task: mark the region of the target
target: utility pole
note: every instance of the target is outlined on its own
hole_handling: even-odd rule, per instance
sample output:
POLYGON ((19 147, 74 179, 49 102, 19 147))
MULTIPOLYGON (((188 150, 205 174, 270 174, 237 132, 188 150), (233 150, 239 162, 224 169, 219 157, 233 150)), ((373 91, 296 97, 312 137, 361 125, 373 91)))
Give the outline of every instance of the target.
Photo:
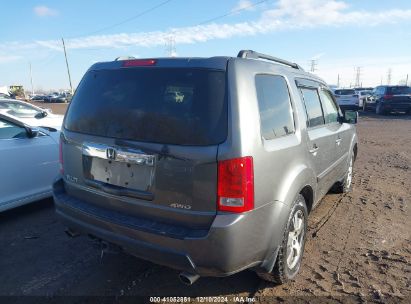
POLYGON ((406 80, 405 85, 408 86, 408 75, 409 77, 408 73, 406 76, 406 80))
POLYGON ((361 71, 361 67, 356 67, 356 74, 355 83, 355 87, 359 87, 360 85, 360 79, 361 71))
POLYGON ((340 76, 338 73, 337 80, 337 86, 339 89, 340 85, 340 76))
POLYGON ((317 60, 313 59, 311 61, 311 66, 310 70, 313 74, 315 72, 317 64, 317 60))
POLYGON ((31 85, 32 97, 34 94, 33 80, 32 75, 32 66, 30 61, 29 63, 30 73, 30 77, 31 85))
POLYGON ((387 85, 390 85, 391 84, 392 70, 393 69, 389 68, 387 74, 387 85))
POLYGON ((68 61, 67 56, 65 45, 64 39, 62 37, 62 40, 64 52, 66 63, 67 69, 69 80, 71 92, 72 96, 74 94, 72 84, 70 73, 68 61))

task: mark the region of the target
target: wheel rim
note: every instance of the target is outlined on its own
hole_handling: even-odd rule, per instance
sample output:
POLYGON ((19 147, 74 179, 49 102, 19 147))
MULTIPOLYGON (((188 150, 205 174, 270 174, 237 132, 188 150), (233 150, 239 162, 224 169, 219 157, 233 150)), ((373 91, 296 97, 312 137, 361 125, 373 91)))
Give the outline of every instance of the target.
POLYGON ((298 210, 293 217, 290 225, 290 229, 288 234, 287 249, 287 265, 291 270, 296 266, 300 259, 302 254, 304 238, 305 231, 305 227, 304 214, 301 210, 298 210))
POLYGON ((347 174, 346 182, 346 186, 348 189, 351 185, 352 181, 353 163, 353 159, 351 156, 350 161, 350 162, 347 174))

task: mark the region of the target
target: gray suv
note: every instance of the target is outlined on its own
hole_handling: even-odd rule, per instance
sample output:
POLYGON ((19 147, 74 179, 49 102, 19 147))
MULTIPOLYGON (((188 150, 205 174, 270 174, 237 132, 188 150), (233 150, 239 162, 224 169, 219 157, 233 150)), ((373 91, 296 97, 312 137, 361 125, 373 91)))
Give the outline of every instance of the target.
POLYGON ((69 106, 62 128, 60 149, 61 177, 54 184, 55 210, 72 232, 86 234, 110 244, 115 244, 132 255, 180 270, 180 280, 189 285, 201 276, 226 276, 250 268, 266 280, 282 283, 295 277, 301 265, 307 227, 307 218, 312 209, 331 188, 343 192, 350 191, 354 160, 357 153, 356 112, 347 111, 343 115, 325 82, 313 75, 305 72, 296 64, 252 51, 241 51, 237 57, 129 59, 94 64, 85 74, 69 106))

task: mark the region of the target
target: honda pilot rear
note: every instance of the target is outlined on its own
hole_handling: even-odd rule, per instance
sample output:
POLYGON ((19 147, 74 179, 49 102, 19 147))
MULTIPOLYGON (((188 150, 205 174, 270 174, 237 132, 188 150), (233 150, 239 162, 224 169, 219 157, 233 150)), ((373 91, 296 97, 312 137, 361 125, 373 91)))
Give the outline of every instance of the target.
POLYGON ((94 64, 84 76, 70 104, 63 123, 60 146, 61 178, 54 183, 53 191, 57 212, 72 232, 83 234, 117 245, 135 256, 180 270, 182 281, 190 285, 200 276, 226 276, 251 267, 264 280, 283 283, 296 277, 301 264, 307 232, 308 214, 334 184, 343 193, 351 190, 352 165, 357 151, 355 128, 349 124, 356 123, 357 114, 347 110, 343 116, 325 83, 317 77, 303 71, 299 65, 282 59, 244 49, 235 57, 144 59, 126 59, 94 64))
POLYGON ((228 123, 227 58, 220 57, 204 60, 184 59, 121 60, 93 65, 84 76, 68 109, 61 134, 60 152, 62 178, 53 185, 57 212, 71 229, 117 244, 134 255, 191 273, 210 275, 221 275, 236 271, 251 260, 246 254, 241 257, 240 243, 227 238, 239 225, 232 225, 241 219, 241 213, 252 210, 254 201, 252 157, 242 157, 217 162, 218 146, 228 139, 228 123), (230 213, 216 221, 217 211, 230 213))

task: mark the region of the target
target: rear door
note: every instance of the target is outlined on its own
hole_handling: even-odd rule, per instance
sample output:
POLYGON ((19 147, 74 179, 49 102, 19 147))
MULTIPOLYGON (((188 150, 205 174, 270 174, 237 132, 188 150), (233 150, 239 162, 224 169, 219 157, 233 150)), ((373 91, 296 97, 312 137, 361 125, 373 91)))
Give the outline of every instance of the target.
POLYGON ((227 105, 225 87, 225 71, 209 69, 185 68, 136 67, 116 69, 89 71, 85 76, 72 101, 65 120, 63 155, 67 190, 70 194, 104 209, 108 209, 120 213, 193 227, 205 227, 210 225, 216 213, 217 181, 217 146, 227 138, 227 105))
POLYGON ((51 194, 51 183, 58 174, 58 145, 50 136, 40 133, 36 138, 28 138, 26 129, 7 120, 0 118, 0 153, 2 158, 0 172, 0 209, 6 209, 8 204, 15 203, 20 200, 28 200, 33 197, 51 194))
POLYGON ((335 180, 335 173, 333 170, 333 166, 337 159, 336 153, 335 152, 336 130, 325 123, 324 112, 320 99, 319 92, 320 84, 312 81, 307 81, 304 83, 299 81, 299 87, 305 106, 308 119, 307 120, 307 133, 308 137, 307 142, 307 147, 313 168, 317 176, 318 188, 317 192, 319 198, 324 195, 335 180))

